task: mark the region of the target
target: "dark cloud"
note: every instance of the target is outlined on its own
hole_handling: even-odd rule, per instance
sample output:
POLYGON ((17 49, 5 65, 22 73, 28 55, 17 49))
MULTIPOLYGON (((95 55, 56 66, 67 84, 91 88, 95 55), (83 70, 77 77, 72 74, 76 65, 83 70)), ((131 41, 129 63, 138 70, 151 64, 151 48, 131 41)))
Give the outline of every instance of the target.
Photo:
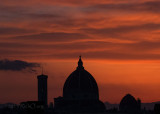
POLYGON ((152 51, 156 50, 160 50, 160 43, 159 41, 155 42, 151 41, 145 41, 129 43, 118 43, 103 41, 85 41, 81 42, 77 41, 78 42, 73 42, 53 44, 48 44, 46 41, 46 44, 41 44, 39 43, 35 44, 34 42, 29 44, 15 43, 4 43, 0 44, 0 54, 6 57, 6 56, 17 57, 24 57, 24 55, 28 58, 33 57, 31 58, 36 58, 38 57, 40 59, 44 58, 49 59, 71 59, 81 54, 91 59, 98 59, 127 60, 159 60, 160 56, 158 52, 153 54, 152 51))
POLYGON ((142 41, 140 42, 139 42, 131 44, 126 44, 126 48, 130 50, 136 50, 138 52, 142 51, 141 52, 156 50, 156 49, 159 50, 160 48, 160 41, 142 41))
MULTIPOLYGON (((119 35, 123 35, 127 33, 131 33, 138 32, 140 31, 145 33, 146 32, 150 32, 154 30, 159 30, 160 28, 160 24, 150 23, 146 23, 148 24, 134 25, 123 26, 119 26, 112 28, 103 28, 99 29, 93 28, 88 28, 80 29, 81 31, 91 34, 97 35, 103 37, 112 37, 121 39, 121 36, 119 35)), ((136 39, 132 37, 129 37, 131 38, 127 38, 130 39, 136 39)))
POLYGON ((27 7, 17 6, 9 5, 5 5, 1 4, 0 6, 0 10, 4 12, 1 12, 0 14, 8 13, 13 14, 21 14, 28 11, 29 9, 27 11, 27 7))
POLYGON ((0 60, 0 70, 8 71, 6 70, 15 71, 20 71, 24 70, 29 69, 30 72, 35 72, 37 71, 33 68, 40 67, 40 64, 36 63, 30 63, 25 61, 17 60, 10 60, 6 59, 4 60, 0 60))
POLYGON ((136 12, 134 13, 141 12, 146 12, 159 13, 160 11, 159 9, 160 5, 160 1, 147 1, 149 2, 137 3, 139 2, 131 3, 127 3, 129 2, 124 3, 112 4, 114 3, 108 4, 99 4, 90 6, 83 9, 81 9, 85 12, 89 12, 87 13, 91 12, 89 13, 94 12, 106 11, 108 12, 112 11, 125 12, 136 12))
POLYGON ((45 22, 48 21, 52 21, 60 19, 64 19, 64 17, 65 17, 67 13, 66 12, 68 11, 62 9, 61 11, 61 7, 55 6, 56 7, 60 9, 57 12, 55 7, 54 9, 54 6, 51 7, 43 6, 40 8, 41 7, 26 6, 22 7, 24 6, 12 6, 8 5, 6 6, 0 5, 0 17, 1 15, 0 21, 3 22, 14 22, 18 23, 22 22, 26 22, 26 21, 31 23, 32 22, 34 21, 34 23, 41 21, 45 22))
POLYGON ((19 36, 12 39, 19 40, 23 40, 30 41, 34 40, 34 41, 38 40, 36 41, 50 42, 54 42, 58 41, 56 42, 63 41, 71 41, 83 39, 89 38, 90 37, 84 34, 78 33, 66 33, 60 32, 56 32, 54 33, 44 33, 31 35, 19 36))
POLYGON ((21 35, 35 32, 35 30, 28 29, 22 28, 18 28, 4 27, 0 27, 0 35, 21 35))
MULTIPOLYGON (((19 42, 13 42, 7 43, 9 42, 4 42, 0 43, 0 49, 3 49, 4 51, 1 50, 0 52, 4 54, 6 49, 6 53, 8 49, 13 52, 7 52, 15 54, 21 51, 27 54, 26 51, 30 53, 34 52, 36 49, 39 52, 43 52, 44 50, 49 51, 55 52, 52 50, 56 50, 56 53, 59 53, 61 51, 66 51, 68 52, 77 51, 75 50, 80 51, 92 50, 97 49, 97 50, 106 49, 112 49, 112 47, 116 47, 125 45, 126 44, 116 43, 101 41, 75 41, 69 40, 69 42, 62 42, 54 43, 57 41, 52 40, 44 42, 46 43, 41 43, 44 41, 38 41, 38 38, 36 42, 40 42, 38 43, 33 42, 36 40, 32 40, 34 41, 29 43, 19 42)), ((88 40, 90 39, 85 39, 88 40)))
POLYGON ((31 13, 33 14, 29 14, 26 16, 30 16, 31 18, 35 18, 39 19, 37 18, 46 19, 44 18, 48 19, 59 18, 62 16, 55 14, 46 14, 48 13, 35 14, 31 13))
MULTIPOLYGON (((159 49, 159 42, 153 41, 155 42, 144 41, 149 38, 154 40, 149 33, 153 33, 157 39, 159 35, 154 34, 160 30, 160 25, 157 20, 153 22, 154 16, 149 22, 147 21, 149 15, 143 19, 141 17, 139 18, 143 20, 138 21, 139 17, 139 12, 153 12, 159 12, 160 1, 145 2, 145 0, 140 2, 138 1, 130 2, 126 0, 122 2, 111 0, 107 3, 106 0, 100 1, 96 0, 93 4, 88 4, 94 1, 82 1, 81 5, 77 6, 67 6, 61 5, 67 1, 62 0, 62 4, 52 4, 48 5, 46 4, 38 6, 30 5, 25 6, 24 1, 20 4, 24 5, 6 5, 1 4, 0 10, 0 16, 6 20, 10 20, 3 25, 3 21, 0 20, 3 26, 0 29, 0 35, 5 36, 6 34, 5 40, 1 39, 0 46, 0 51, 1 55, 5 58, 9 57, 24 57, 24 56, 28 58, 37 56, 41 58, 51 58, 64 59, 73 58, 79 54, 83 54, 89 58, 104 59, 118 59, 122 60, 127 59, 159 59, 159 54, 146 53, 147 51, 151 51, 155 49, 159 49), (120 43, 125 40, 130 41, 135 43, 120 43), (100 39, 99 38, 107 41, 97 41, 100 39), (129 16, 123 14, 127 12, 129 16), (12 21, 14 20, 18 21, 15 23, 12 21), (114 40, 110 42, 106 42, 110 40, 114 40), (5 24, 7 25, 5 28, 5 24), (16 26, 15 28, 12 26, 16 26)), ((70 2, 76 2, 73 0, 69 1, 70 2)), ((76 3, 78 4, 81 2, 77 1, 76 3)), ((42 3, 44 1, 38 1, 42 3)))

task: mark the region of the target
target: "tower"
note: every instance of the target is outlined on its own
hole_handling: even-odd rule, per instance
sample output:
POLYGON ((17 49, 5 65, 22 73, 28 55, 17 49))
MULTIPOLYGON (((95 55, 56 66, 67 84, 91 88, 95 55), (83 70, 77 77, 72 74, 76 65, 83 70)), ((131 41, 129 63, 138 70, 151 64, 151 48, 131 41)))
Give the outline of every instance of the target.
POLYGON ((48 76, 43 74, 42 74, 38 76, 37 75, 38 83, 38 101, 43 102, 46 107, 48 103, 47 102, 48 95, 47 94, 47 80, 48 76))

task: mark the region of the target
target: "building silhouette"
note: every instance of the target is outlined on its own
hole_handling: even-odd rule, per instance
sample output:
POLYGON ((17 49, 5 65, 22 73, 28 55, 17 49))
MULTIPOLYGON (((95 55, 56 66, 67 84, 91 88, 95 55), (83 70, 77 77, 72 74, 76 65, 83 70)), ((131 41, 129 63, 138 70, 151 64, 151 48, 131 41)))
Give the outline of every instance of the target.
POLYGON ((38 82, 38 100, 39 102, 43 102, 46 107, 48 103, 47 100, 48 102, 47 98, 48 100, 47 90, 47 82, 48 76, 43 74, 40 74, 42 75, 37 76, 38 82))
POLYGON ((45 110, 46 112, 44 105, 44 103, 39 101, 29 101, 25 102, 21 102, 19 108, 19 114, 45 114, 45 110))
MULTIPOLYGON (((38 101, 28 101, 20 103, 20 105, 16 105, 12 108, 9 106, 1 108, 0 109, 0 114, 52 114, 59 114, 66 113, 64 114, 82 113, 86 113, 105 114, 109 114, 113 113, 114 114, 160 114, 160 104, 157 102, 154 107, 154 110, 146 110, 144 107, 144 110, 141 110, 141 100, 139 99, 136 100, 131 94, 127 94, 127 95, 123 97, 119 105, 119 111, 117 107, 109 108, 111 109, 106 110, 104 103, 99 100, 99 93, 98 86, 95 79, 94 78, 89 72, 84 69, 82 60, 80 56, 76 70, 71 73, 66 80, 63 87, 63 96, 61 97, 54 98, 54 106, 52 102, 48 107, 47 96, 47 82, 48 76, 43 74, 37 76, 38 82, 38 101)), ((115 105, 118 106, 118 104, 115 105)))
POLYGON ((154 109, 155 114, 160 114, 160 104, 155 104, 154 109))
POLYGON ((120 103, 119 108, 120 112, 127 113, 131 113, 136 114, 140 113, 141 109, 141 100, 140 99, 136 100, 131 94, 127 94, 127 95, 123 97, 120 103))
POLYGON ((54 98, 54 110, 57 112, 101 112, 105 111, 105 107, 103 103, 99 100, 99 92, 98 87, 96 81, 91 74, 84 69, 82 60, 80 55, 77 69, 69 75, 64 84, 63 91, 63 97, 54 98))

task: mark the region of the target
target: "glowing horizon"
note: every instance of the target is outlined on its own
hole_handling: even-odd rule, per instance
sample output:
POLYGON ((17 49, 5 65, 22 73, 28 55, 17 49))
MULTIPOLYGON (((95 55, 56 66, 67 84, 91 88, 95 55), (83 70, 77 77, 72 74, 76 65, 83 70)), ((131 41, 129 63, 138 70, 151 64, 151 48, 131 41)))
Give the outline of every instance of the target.
POLYGON ((135 0, 123 0, 119 1, 115 0, 80 0, 56 0, 52 1, 48 0, 45 1, 41 0, 29 0, 25 1, 17 0, 12 1, 8 0, 2 0, 0 6, 0 56, 0 85, 1 99, 0 104, 9 102, 18 103, 30 100, 37 100, 37 80, 36 76, 41 73, 40 65, 43 65, 45 73, 49 76, 48 81, 48 96, 49 102, 53 102, 53 98, 62 95, 63 84, 70 73, 76 69, 79 55, 82 55, 85 69, 91 73, 98 83, 99 89, 100 99, 105 102, 106 101, 113 103, 119 103, 121 99, 125 94, 130 93, 136 98, 140 98, 144 102, 160 101, 160 37, 160 16, 159 14, 160 0, 143 0, 139 1, 135 0))

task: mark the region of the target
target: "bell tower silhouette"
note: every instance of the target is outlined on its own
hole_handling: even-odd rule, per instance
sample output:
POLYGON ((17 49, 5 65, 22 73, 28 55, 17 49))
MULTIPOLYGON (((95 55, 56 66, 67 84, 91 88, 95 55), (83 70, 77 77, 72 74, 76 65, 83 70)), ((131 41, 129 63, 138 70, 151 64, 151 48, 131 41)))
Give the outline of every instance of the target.
POLYGON ((48 105, 48 101, 47 98, 48 100, 47 87, 47 82, 48 76, 43 74, 43 71, 42 74, 37 76, 38 82, 38 101, 43 102, 46 107, 48 105))

